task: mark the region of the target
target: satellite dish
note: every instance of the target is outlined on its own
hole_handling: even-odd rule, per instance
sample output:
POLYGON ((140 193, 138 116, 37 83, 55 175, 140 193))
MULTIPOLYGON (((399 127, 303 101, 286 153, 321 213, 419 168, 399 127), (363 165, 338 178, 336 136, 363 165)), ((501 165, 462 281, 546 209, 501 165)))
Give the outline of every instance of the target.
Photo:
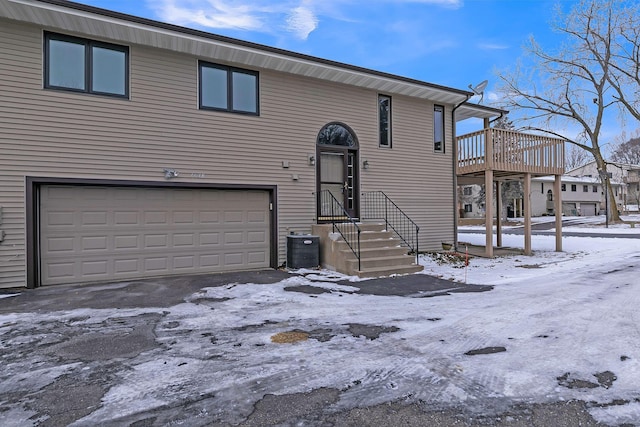
POLYGON ((479 104, 482 103, 483 98, 484 94, 484 90, 485 90, 488 84, 488 80, 485 80, 480 83, 474 87, 470 84, 468 87, 474 92, 474 94, 478 95, 481 97, 479 103, 479 104))

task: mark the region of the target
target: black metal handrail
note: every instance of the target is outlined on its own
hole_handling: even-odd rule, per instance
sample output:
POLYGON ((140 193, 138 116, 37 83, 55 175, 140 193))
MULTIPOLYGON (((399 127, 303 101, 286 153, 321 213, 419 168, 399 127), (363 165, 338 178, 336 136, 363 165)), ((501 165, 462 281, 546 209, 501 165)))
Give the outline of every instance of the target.
POLYGON ((361 230, 356 221, 345 209, 342 203, 341 204, 329 190, 323 190, 319 192, 315 192, 317 205, 318 219, 327 222, 331 222, 334 233, 338 232, 344 241, 354 254, 358 262, 358 270, 361 271, 361 259, 360 238, 361 230))
POLYGON ((419 226, 404 212, 382 191, 371 191, 367 192, 362 192, 361 207, 361 216, 363 220, 383 220, 388 230, 392 230, 410 250, 409 253, 415 253, 416 257, 416 264, 419 263, 419 242, 418 238, 419 232, 419 226))

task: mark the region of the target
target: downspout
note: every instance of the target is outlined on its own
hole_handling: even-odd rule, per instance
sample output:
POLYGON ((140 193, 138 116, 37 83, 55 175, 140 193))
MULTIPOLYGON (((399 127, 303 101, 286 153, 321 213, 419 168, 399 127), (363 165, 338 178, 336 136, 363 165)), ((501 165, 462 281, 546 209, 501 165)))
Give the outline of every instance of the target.
POLYGON ((502 111, 499 116, 492 120, 490 120, 489 124, 493 123, 498 120, 502 118, 504 115, 504 114, 502 111))
POLYGON ((465 100, 454 106, 452 110, 452 125, 453 153, 452 157, 453 191, 454 220, 453 229, 454 234, 453 237, 453 249, 458 252, 458 228, 459 214, 458 207, 457 172, 456 174, 458 161, 457 160, 458 155, 457 148, 457 138, 455 114, 456 109, 468 101, 474 94, 467 94, 465 100))

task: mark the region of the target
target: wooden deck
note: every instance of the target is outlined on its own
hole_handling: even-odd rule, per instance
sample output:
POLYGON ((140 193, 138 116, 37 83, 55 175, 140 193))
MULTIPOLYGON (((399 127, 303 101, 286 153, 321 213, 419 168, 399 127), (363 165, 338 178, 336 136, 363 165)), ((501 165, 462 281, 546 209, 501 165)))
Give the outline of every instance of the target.
POLYGON ((564 174, 564 143, 561 139, 522 133, 514 131, 490 128, 457 137, 458 151, 457 176, 483 177, 486 171, 491 170, 496 179, 528 173, 533 176, 560 175, 564 174))
MULTIPOLYGON (((556 251, 562 251, 562 223, 560 214, 562 207, 561 176, 564 172, 564 141, 561 139, 529 134, 508 130, 489 128, 485 118, 485 129, 457 137, 457 159, 456 172, 458 185, 484 184, 486 201, 485 206, 485 231, 486 237, 485 256, 490 257, 494 256, 493 237, 493 226, 494 210, 500 214, 502 205, 500 186, 503 181, 514 180, 523 181, 524 201, 524 253, 529 256, 532 252, 531 245, 531 207, 530 198, 532 177, 551 175, 555 176, 553 194, 554 211, 556 212, 556 251)), ((497 246, 502 247, 501 216, 495 215, 497 227, 497 246)))

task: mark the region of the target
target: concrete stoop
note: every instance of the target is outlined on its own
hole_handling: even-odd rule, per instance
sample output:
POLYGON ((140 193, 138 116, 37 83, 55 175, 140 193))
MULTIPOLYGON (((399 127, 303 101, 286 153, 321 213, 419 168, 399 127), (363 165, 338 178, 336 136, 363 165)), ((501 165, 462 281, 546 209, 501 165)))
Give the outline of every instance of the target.
POLYGON ((422 271, 423 267, 415 264, 415 256, 407 254, 407 248, 401 246, 401 241, 393 232, 385 230, 384 224, 370 223, 362 223, 357 225, 361 228, 360 243, 361 258, 358 270, 358 260, 353 252, 342 238, 333 233, 332 224, 318 224, 312 226, 312 233, 319 236, 320 248, 320 260, 322 267, 345 274, 361 277, 379 277, 397 274, 407 274, 422 271))

